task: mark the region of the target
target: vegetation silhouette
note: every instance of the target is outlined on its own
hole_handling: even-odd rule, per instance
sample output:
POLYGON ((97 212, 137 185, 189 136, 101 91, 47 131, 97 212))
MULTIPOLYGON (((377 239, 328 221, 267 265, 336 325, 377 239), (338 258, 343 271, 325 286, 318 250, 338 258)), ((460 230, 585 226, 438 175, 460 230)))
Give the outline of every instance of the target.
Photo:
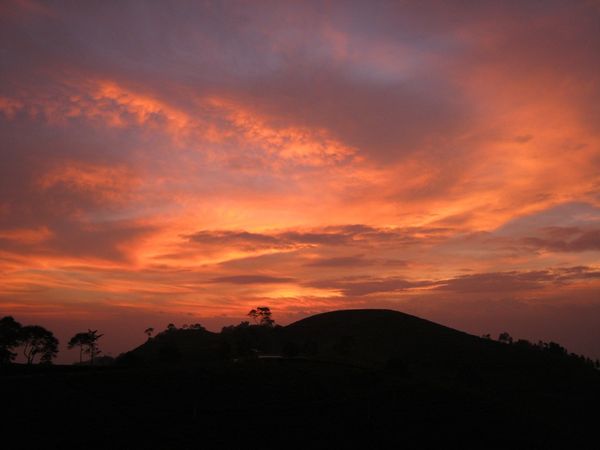
POLYGON ((28 365, 33 364, 37 356, 40 356, 39 363, 51 364, 53 359, 57 356, 59 343, 52 332, 38 325, 31 325, 23 326, 11 316, 7 316, 0 319, 0 366, 6 365, 12 362, 17 355, 13 350, 18 347, 22 347, 22 352, 28 365))
POLYGON ((41 355, 40 363, 51 363, 52 359, 55 358, 58 352, 58 340, 54 337, 53 333, 40 326, 34 325, 21 327, 19 343, 23 348, 23 353, 27 360, 27 364, 32 364, 37 355, 41 355))
POLYGON ((504 332, 500 334, 499 333, 498 341, 504 343, 508 344, 512 344, 513 343, 513 339, 508 332, 504 332))
POLYGON ((0 365, 6 365, 13 361, 16 355, 12 350, 19 345, 20 334, 22 326, 11 316, 7 316, 0 319, 0 365))
POLYGON ((247 315, 252 318, 256 324, 267 327, 273 327, 275 322, 272 318, 272 313, 269 307, 262 306, 251 310, 247 315))
POLYGON ((148 339, 151 339, 154 332, 154 328, 153 327, 149 327, 144 330, 144 333, 147 335, 148 339))
MULTIPOLYGON (((196 448, 199 442, 210 447, 247 445, 247 438, 268 423, 271 442, 287 446, 306 445, 383 448, 391 447, 530 448, 579 448, 595 436, 596 408, 600 400, 600 374, 597 361, 570 353, 555 342, 532 342, 503 333, 496 339, 474 336, 397 311, 379 310, 336 311, 312 316, 284 327, 275 324, 271 310, 255 308, 249 316, 253 320, 225 327, 218 333, 209 332, 201 324, 170 325, 150 337, 142 345, 115 358, 98 356, 97 340, 101 337, 95 329, 74 336, 68 344, 94 359, 94 364, 67 366, 5 364, 0 372, 0 397, 12 407, 4 426, 20 434, 35 422, 36 431, 21 448, 82 448, 114 448, 116 441, 123 448, 196 448), (67 420, 72 425, 70 433, 54 433, 67 420), (58 405, 69 405, 64 413, 58 405)), ((0 340, 6 352, 14 352, 24 343, 17 337, 22 326, 11 317, 0 318, 0 340)))
POLYGON ((98 330, 94 330, 88 329, 88 331, 75 334, 68 342, 68 348, 72 349, 79 346, 79 363, 83 364, 83 355, 84 353, 89 355, 89 364, 93 365, 97 356, 101 353, 97 341, 104 335, 100 334, 97 334, 98 330))

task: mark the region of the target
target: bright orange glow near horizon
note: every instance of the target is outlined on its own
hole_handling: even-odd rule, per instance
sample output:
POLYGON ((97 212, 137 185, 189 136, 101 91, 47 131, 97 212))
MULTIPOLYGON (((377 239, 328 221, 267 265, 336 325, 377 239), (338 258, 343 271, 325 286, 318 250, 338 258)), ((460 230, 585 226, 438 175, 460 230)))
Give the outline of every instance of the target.
MULTIPOLYGON (((463 2, 204 2, 200 4, 59 4, 20 0, 4 2, 0 9, 0 316, 11 315, 21 322, 48 325, 64 342, 70 333, 96 327, 105 333, 105 352, 116 354, 144 341, 145 327, 200 322, 212 330, 242 320, 247 310, 258 305, 270 306, 277 321, 284 324, 315 313, 342 308, 394 308, 476 334, 508 331, 519 338, 556 340, 571 350, 600 358, 600 7, 594 1, 463 2)), ((62 361, 74 359, 63 349, 62 361)))

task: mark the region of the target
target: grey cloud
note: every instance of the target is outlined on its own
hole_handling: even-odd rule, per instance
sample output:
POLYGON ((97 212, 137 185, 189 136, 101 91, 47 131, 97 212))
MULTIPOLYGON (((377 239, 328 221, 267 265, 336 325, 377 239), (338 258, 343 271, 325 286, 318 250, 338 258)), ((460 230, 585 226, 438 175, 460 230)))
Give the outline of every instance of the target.
POLYGON ((284 248, 290 244, 275 236, 271 236, 266 234, 254 233, 243 231, 222 230, 210 231, 205 230, 186 236, 190 242, 207 245, 237 246, 244 249, 251 250, 265 248, 284 248))
POLYGON ((309 230, 302 230, 276 231, 269 233, 255 233, 242 230, 204 230, 184 236, 190 243, 211 246, 228 245, 247 250, 268 249, 274 248, 279 249, 292 248, 300 246, 327 246, 364 245, 368 246, 387 245, 394 245, 401 246, 415 244, 426 238, 430 243, 434 239, 444 239, 444 234, 450 229, 444 228, 419 227, 401 228, 377 228, 364 225, 352 224, 353 225, 331 226, 309 230))
POLYGON ((533 249, 540 249, 557 252, 571 252, 594 251, 600 251, 600 229, 586 230, 571 227, 569 228, 559 228, 555 227, 545 233, 545 237, 529 237, 521 239, 522 244, 533 249))
POLYGON ((436 290, 470 293, 497 293, 533 290, 540 288, 547 284, 561 284, 573 282, 578 280, 600 278, 600 271, 594 268, 585 266, 578 266, 567 268, 560 268, 536 271, 513 271, 471 274, 440 281, 435 283, 436 290))
POLYGON ((439 282, 436 289, 440 290, 462 292, 508 292, 535 289, 539 287, 540 282, 551 281, 554 279, 548 271, 528 272, 522 273, 513 272, 486 273, 467 275, 454 278, 439 282))
POLYGON ((384 266, 403 267, 407 266, 408 262, 404 260, 373 258, 367 258, 363 255, 353 255, 351 256, 323 257, 312 260, 306 263, 305 266, 310 267, 345 267, 349 268, 354 267, 360 267, 380 265, 384 266))
POLYGON ((282 277, 263 275, 234 275, 230 276, 217 277, 210 280, 213 283, 226 283, 246 285, 249 284, 270 284, 291 283, 295 282, 295 279, 290 277, 282 277))
POLYGON ((307 283, 307 286, 316 288, 337 290, 341 291, 343 295, 350 297, 361 296, 378 293, 389 292, 398 292, 426 285, 430 282, 417 282, 409 281, 405 279, 397 277, 390 277, 388 278, 353 278, 326 280, 319 280, 307 283))
POLYGON ((155 227, 128 221, 119 221, 90 224, 74 220, 54 220, 46 225, 51 234, 40 242, 27 243, 0 237, 0 250, 22 255, 32 255, 58 257, 71 257, 99 259, 116 262, 129 261, 130 255, 125 245, 134 243, 157 230, 155 227))
POLYGON ((600 279, 600 270, 585 266, 576 266, 574 267, 560 268, 536 271, 517 271, 482 273, 471 274, 442 280, 407 280, 401 277, 371 278, 350 277, 336 279, 316 280, 305 284, 308 286, 316 288, 338 290, 345 296, 354 297, 386 292, 390 293, 404 291, 417 288, 430 288, 436 291, 445 291, 468 294, 472 293, 489 294, 521 292, 538 289, 547 284, 566 284, 585 279, 600 279))
POLYGON ((356 255, 354 256, 348 256, 325 258, 319 258, 315 260, 309 262, 304 265, 314 267, 351 267, 372 265, 374 261, 365 259, 363 255, 356 255))

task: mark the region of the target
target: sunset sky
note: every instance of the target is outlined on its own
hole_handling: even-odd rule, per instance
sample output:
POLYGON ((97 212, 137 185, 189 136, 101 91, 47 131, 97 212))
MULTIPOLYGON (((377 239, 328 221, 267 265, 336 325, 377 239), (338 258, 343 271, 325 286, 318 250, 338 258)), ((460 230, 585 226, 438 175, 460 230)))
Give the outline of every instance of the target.
MULTIPOLYGON (((270 305, 277 323, 286 324, 316 312, 345 308, 392 308, 476 334, 507 331, 517 337, 558 341, 572 351, 600 358, 600 3, 596 1, 457 1, 63 2, 7 1, 0 2, 0 316, 11 315, 24 324, 42 324, 56 333, 63 345, 73 333, 94 327, 104 333, 102 349, 113 356, 145 341, 144 328, 198 322, 213 330, 240 321, 251 307, 270 305)), ((61 362, 77 358, 63 348, 61 362)))

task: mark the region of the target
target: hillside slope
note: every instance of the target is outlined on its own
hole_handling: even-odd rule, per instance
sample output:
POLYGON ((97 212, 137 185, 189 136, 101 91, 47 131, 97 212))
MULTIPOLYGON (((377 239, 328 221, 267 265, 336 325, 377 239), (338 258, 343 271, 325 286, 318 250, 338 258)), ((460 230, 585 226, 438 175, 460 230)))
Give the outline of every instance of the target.
POLYGON ((208 331, 202 328, 189 328, 187 329, 179 329, 165 330, 138 347, 120 356, 119 361, 126 364, 139 363, 153 364, 160 363, 169 364, 190 361, 208 361, 219 359, 221 344, 221 339, 219 334, 208 331))
POLYGON ((285 341, 304 347, 316 346, 317 352, 320 356, 353 360, 368 363, 384 363, 390 360, 399 358, 409 361, 421 361, 446 359, 450 356, 455 359, 482 357, 493 348, 498 348, 497 344, 420 318, 392 310, 365 309, 363 310, 345 310, 323 313, 303 319, 284 328, 282 336, 285 341))

